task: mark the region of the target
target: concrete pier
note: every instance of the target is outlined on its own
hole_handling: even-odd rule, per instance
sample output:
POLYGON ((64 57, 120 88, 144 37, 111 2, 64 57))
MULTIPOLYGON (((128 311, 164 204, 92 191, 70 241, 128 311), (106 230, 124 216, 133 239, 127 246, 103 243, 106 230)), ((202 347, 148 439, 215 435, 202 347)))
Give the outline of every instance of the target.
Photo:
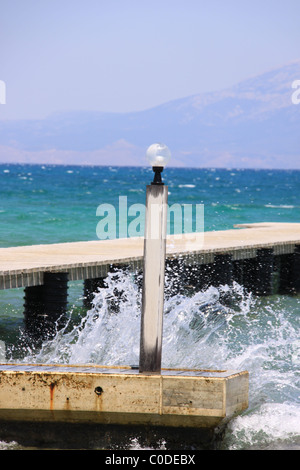
MULTIPOLYGON (((32 286, 44 285, 44 272, 68 272, 68 280, 80 280, 100 278, 105 277, 112 265, 117 266, 127 265, 135 269, 143 269, 143 251, 144 237, 133 238, 41 245, 0 248, 0 289, 7 289, 32 286)), ((204 232, 203 237, 195 238, 194 242, 183 237, 171 236, 167 237, 166 254, 167 260, 183 260, 185 265, 202 265, 213 264, 218 255, 232 255, 232 262, 248 259, 256 258, 258 249, 273 249, 273 256, 282 256, 291 255, 291 259, 295 259, 292 276, 297 278, 299 271, 299 261, 298 263, 300 240, 300 223, 256 223, 258 224, 238 225, 232 230, 204 232)), ((296 289, 298 280, 294 281, 296 289)))
POLYGON ((142 374, 128 366, 120 367, 61 365, 11 364, 0 364, 0 421, 37 422, 92 423, 134 426, 139 425, 165 427, 213 429, 248 407, 248 372, 217 370, 162 369, 160 374, 142 374))
MULTIPOLYGON (((196 237, 175 235, 167 237, 166 248, 166 267, 179 273, 178 291, 184 291, 191 288, 198 290, 214 285, 231 284, 234 280, 256 295, 268 295, 275 293, 295 294, 300 292, 300 223, 268 223, 236 225, 233 230, 205 232, 196 237)), ((134 270, 143 271, 143 259, 144 237, 111 240, 0 248, 0 289, 25 288, 25 322, 31 335, 38 334, 38 330, 45 332, 43 325, 50 331, 60 315, 62 320, 67 304, 67 280, 84 280, 85 307, 89 308, 96 286, 104 287, 104 279, 109 271, 126 266, 134 270), (54 279, 58 279, 54 287, 54 279)))

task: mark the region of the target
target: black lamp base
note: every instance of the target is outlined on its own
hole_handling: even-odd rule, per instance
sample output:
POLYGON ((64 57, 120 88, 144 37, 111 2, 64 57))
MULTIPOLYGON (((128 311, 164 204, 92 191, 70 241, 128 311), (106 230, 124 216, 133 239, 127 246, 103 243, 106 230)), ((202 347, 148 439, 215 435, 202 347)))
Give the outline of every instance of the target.
POLYGON ((163 167, 161 167, 153 166, 152 168, 154 172, 154 178, 152 183, 150 184, 155 185, 164 185, 164 184, 161 179, 161 174, 163 170, 163 167))

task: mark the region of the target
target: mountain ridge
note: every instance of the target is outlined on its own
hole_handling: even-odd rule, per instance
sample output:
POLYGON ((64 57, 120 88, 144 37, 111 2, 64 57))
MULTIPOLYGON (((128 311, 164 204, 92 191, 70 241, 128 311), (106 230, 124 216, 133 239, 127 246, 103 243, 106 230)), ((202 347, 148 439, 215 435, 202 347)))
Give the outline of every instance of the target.
POLYGON ((145 165, 145 147, 156 141, 163 141, 170 147, 174 166, 217 166, 291 168, 300 168, 300 105, 292 104, 293 80, 300 80, 300 59, 290 63, 244 80, 229 88, 211 92, 198 94, 170 101, 146 110, 127 113, 113 113, 90 111, 57 112, 41 120, 0 121, 0 160, 49 163, 60 163, 145 165))

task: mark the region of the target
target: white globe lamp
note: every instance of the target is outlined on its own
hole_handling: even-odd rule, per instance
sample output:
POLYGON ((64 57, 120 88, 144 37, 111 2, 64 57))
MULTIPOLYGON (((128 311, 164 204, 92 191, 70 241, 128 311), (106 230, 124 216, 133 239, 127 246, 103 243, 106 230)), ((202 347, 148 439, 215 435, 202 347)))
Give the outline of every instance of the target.
POLYGON ((170 150, 165 144, 161 143, 154 143, 148 147, 146 153, 146 157, 152 167, 155 174, 153 182, 150 184, 158 184, 162 185, 164 184, 161 179, 161 173, 169 161, 171 156, 170 150))

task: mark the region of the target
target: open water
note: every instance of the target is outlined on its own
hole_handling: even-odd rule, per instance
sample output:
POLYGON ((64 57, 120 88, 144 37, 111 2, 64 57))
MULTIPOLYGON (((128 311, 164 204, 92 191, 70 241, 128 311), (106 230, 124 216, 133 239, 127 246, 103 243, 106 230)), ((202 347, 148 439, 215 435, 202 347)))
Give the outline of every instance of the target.
MULTIPOLYGON (((232 450, 247 449, 300 449, 300 409, 299 390, 300 342, 299 338, 300 296, 273 296, 257 298, 237 284, 218 289, 213 286, 203 292, 191 292, 185 295, 172 294, 173 277, 167 271, 163 347, 163 367, 179 367, 248 370, 250 375, 249 409, 230 421, 219 448, 232 450), (219 297, 225 289, 231 296, 230 306, 224 306, 219 297)), ((112 204, 118 214, 119 196, 127 196, 127 206, 145 203, 145 186, 152 181, 152 170, 147 168, 28 165, 1 165, 0 166, 0 247, 97 239, 96 229, 100 218, 95 213, 100 204, 112 204)), ((36 351, 20 347, 23 330, 23 289, 0 291, 0 341, 5 343, 5 361, 48 363, 137 364, 139 355, 140 292, 131 275, 121 272, 119 276, 109 276, 107 280, 108 287, 95 293, 93 308, 87 312, 82 307, 82 282, 70 282, 69 305, 69 325, 52 340, 36 351), (116 314, 111 308, 110 300, 117 290, 126 292, 116 314)), ((300 171, 216 169, 183 169, 167 168, 163 174, 169 189, 169 204, 204 204, 204 230, 231 229, 234 224, 261 222, 300 222, 300 171)), ((18 442, 0 442, 0 449, 20 449, 18 442)), ((137 440, 127 443, 132 450, 142 448, 137 440)))

